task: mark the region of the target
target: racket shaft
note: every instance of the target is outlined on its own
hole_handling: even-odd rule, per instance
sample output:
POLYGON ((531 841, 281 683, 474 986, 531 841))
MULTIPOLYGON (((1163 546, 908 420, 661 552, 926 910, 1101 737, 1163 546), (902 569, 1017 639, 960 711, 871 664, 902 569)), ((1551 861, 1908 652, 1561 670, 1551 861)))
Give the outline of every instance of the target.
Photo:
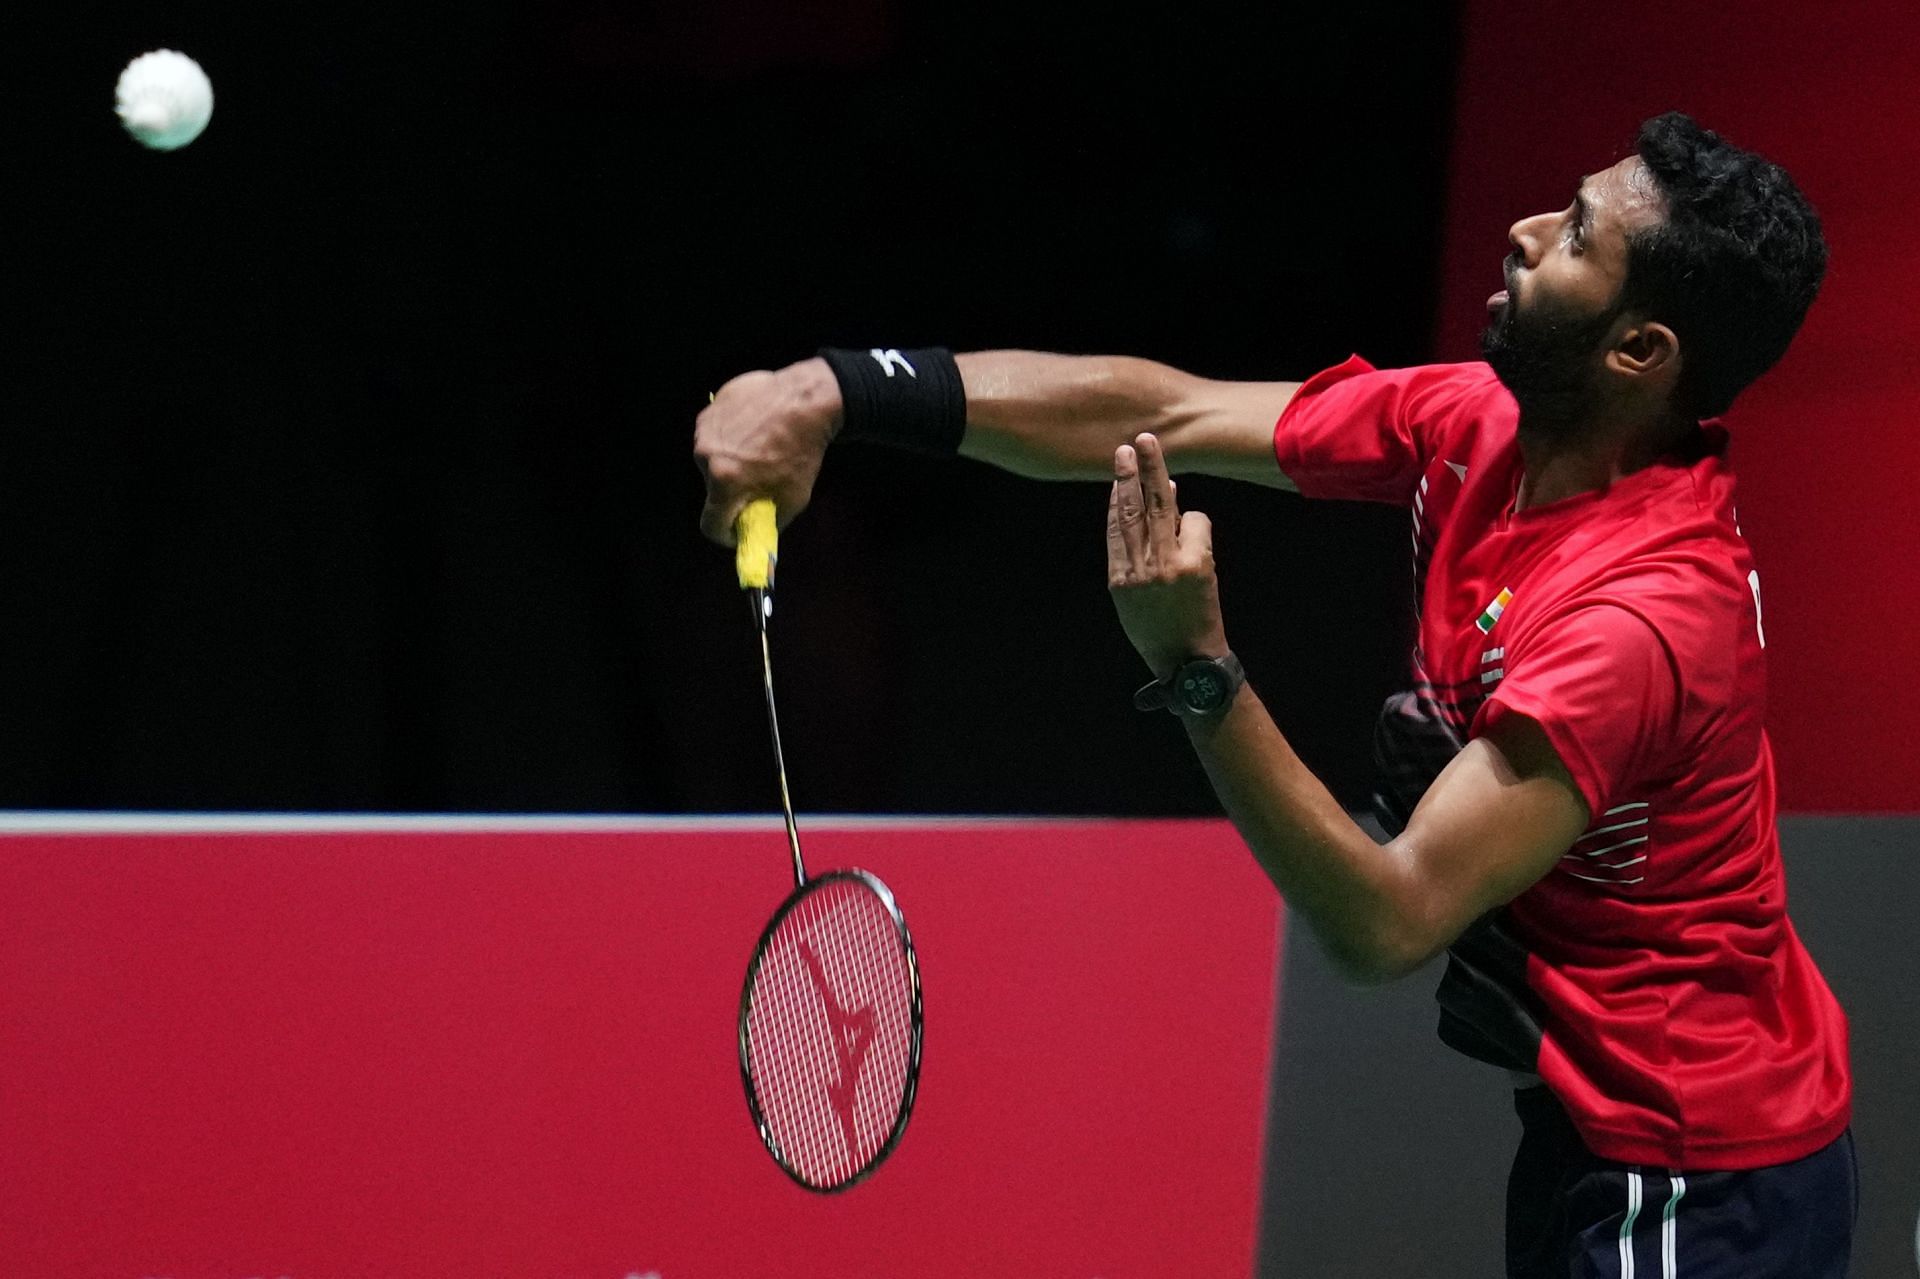
POLYGON ((784 761, 778 724, 767 628, 767 613, 763 589, 755 588, 750 593, 762 649, 764 686, 769 726, 776 765, 785 826, 792 856, 796 887, 804 886, 806 878, 784 761))

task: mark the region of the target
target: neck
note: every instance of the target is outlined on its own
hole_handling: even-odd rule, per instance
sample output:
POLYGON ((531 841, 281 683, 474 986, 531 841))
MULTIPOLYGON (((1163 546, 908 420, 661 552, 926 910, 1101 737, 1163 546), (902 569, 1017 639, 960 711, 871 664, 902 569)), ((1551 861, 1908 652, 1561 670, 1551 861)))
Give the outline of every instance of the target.
POLYGON ((1518 434, 1524 469, 1514 509, 1521 510, 1604 489, 1621 478, 1649 466, 1675 448, 1694 424, 1665 417, 1649 420, 1595 418, 1563 428, 1532 429, 1523 417, 1518 434))

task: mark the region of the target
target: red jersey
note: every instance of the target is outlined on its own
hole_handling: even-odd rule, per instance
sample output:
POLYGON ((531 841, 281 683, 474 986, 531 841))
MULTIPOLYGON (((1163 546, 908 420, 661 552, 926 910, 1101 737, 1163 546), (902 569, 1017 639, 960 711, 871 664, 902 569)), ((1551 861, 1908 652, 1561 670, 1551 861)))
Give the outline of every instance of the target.
POLYGON ((1403 828, 1421 794, 1464 742, 1512 713, 1539 723, 1589 806, 1591 825, 1545 877, 1455 941, 1440 991, 1442 1039, 1481 1060, 1538 1074, 1561 1100, 1589 1147, 1604 1159, 1692 1170, 1740 1169, 1791 1161, 1827 1145, 1848 1125, 1851 1093, 1845 1016, 1787 920, 1770 748, 1764 732, 1764 638, 1758 577, 1737 526, 1723 431, 1703 424, 1686 450, 1597 491, 1515 512, 1522 468, 1516 403, 1484 363, 1378 371, 1356 357, 1305 382, 1276 426, 1279 467, 1305 496, 1385 501, 1409 507, 1419 616, 1410 690, 1387 702, 1375 738, 1383 780, 1375 804, 1391 832, 1403 828))

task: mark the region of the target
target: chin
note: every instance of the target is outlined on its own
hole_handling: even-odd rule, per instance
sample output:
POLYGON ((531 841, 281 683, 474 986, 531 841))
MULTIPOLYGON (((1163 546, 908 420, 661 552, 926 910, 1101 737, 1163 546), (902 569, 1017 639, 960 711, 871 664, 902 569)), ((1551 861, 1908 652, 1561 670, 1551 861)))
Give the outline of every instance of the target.
POLYGON ((1511 327, 1507 320, 1507 313, 1503 313, 1486 325, 1479 335, 1479 349, 1481 357, 1498 368, 1502 362, 1502 356, 1513 351, 1511 327))

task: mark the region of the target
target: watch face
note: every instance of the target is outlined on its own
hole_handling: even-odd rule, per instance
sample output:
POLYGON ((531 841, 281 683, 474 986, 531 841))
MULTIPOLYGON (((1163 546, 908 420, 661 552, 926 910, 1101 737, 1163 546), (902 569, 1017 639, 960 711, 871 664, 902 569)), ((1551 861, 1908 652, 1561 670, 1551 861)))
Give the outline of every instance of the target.
POLYGON ((1194 712, 1204 714, 1218 709, 1226 698, 1228 681, 1225 673, 1211 663, 1194 663, 1182 671, 1179 683, 1182 700, 1194 712))

